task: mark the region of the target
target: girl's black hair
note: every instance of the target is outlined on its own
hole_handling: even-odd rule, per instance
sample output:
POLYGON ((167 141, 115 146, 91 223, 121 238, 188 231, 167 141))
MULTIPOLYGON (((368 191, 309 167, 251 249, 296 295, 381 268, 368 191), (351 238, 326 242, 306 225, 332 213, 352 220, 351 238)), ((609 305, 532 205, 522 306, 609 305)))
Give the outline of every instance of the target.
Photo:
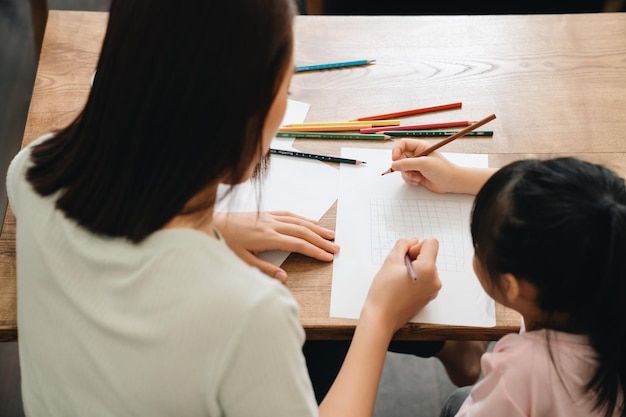
POLYGON ((597 353, 599 366, 586 387, 597 395, 596 409, 603 411, 606 417, 612 416, 616 408, 622 417, 626 416, 626 297, 626 188, 623 179, 605 167, 573 158, 557 158, 548 160, 526 160, 514 162, 497 171, 486 183, 475 199, 471 221, 471 231, 477 259, 495 286, 501 274, 510 273, 534 286, 538 290, 537 306, 548 315, 546 322, 539 325, 545 328, 588 335, 591 345, 597 353), (568 320, 562 322, 564 315, 568 320))
POLYGON ((235 184, 242 180, 251 163, 262 155, 262 133, 266 117, 287 71, 292 71, 294 3, 290 0, 232 0, 224 1, 114 0, 111 5, 109 21, 93 86, 84 109, 70 125, 32 149, 32 166, 27 173, 27 179, 41 196, 56 194, 56 207, 91 232, 114 237, 125 237, 137 243, 178 215, 211 208, 216 201, 206 201, 199 207, 185 207, 186 203, 201 191, 220 182, 235 184))

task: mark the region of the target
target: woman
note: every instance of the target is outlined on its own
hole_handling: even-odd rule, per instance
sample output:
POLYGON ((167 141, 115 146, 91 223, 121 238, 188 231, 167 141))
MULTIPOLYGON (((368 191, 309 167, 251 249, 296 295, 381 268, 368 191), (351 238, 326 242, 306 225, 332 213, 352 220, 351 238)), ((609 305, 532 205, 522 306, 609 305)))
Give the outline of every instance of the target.
MULTIPOLYGON (((142 415, 307 416, 319 414, 302 351, 304 332, 298 320, 298 306, 288 290, 277 280, 244 263, 223 240, 213 211, 219 184, 237 184, 262 171, 272 139, 284 115, 293 64, 293 30, 294 4, 288 0, 231 0, 226 2, 114 0, 92 91, 81 114, 67 128, 38 139, 15 156, 7 176, 8 194, 17 219, 18 316, 24 409, 27 415, 142 415)), ((441 284, 435 266, 437 240, 399 240, 374 280, 343 367, 318 410, 320 415, 371 416, 387 347, 394 333, 437 294, 441 284), (409 276, 403 258, 408 252, 421 279, 416 283, 409 276)))

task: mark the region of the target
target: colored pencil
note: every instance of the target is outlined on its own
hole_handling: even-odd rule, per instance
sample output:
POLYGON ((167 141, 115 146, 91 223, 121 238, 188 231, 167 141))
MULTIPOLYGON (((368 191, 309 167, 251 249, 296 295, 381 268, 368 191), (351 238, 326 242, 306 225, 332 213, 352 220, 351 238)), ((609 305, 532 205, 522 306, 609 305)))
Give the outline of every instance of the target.
MULTIPOLYGON (((394 137, 434 137, 449 136, 458 133, 458 131, 448 131, 426 130, 404 130, 400 131, 383 131, 383 134, 394 137)), ((489 137, 493 136, 494 131, 472 131, 463 136, 482 137, 489 137)))
POLYGON ((407 268, 409 275, 412 279, 413 281, 417 281, 417 276, 416 272, 413 267, 409 253, 405 254, 405 264, 407 268))
POLYGON ((297 123, 282 125, 285 127, 296 127, 319 126, 324 126, 329 125, 333 126, 352 125, 361 125, 365 124, 370 125, 373 127, 382 126, 399 126, 402 120, 396 119, 394 120, 386 120, 364 121, 357 121, 335 122, 319 122, 301 123, 297 123))
POLYGON ((352 134, 342 133, 310 132, 278 132, 274 137, 281 138, 300 138, 317 139, 358 140, 390 140, 391 136, 380 134, 364 134, 356 133, 352 134))
MULTIPOLYGON (((277 132, 313 132, 318 131, 323 132, 346 131, 358 131, 367 128, 371 128, 371 124, 365 124, 360 125, 329 125, 317 126, 295 127, 280 127, 277 132)), ((393 126, 389 127, 388 126, 384 127, 377 127, 383 129, 393 128, 398 126, 393 126)))
POLYGON ((295 66, 295 72, 299 72, 314 71, 330 69, 342 68, 360 66, 374 64, 376 60, 372 59, 364 59, 360 60, 346 61, 338 62, 334 62, 318 64, 295 66))
POLYGON ((287 156, 318 160, 326 162, 343 163, 351 164, 355 165, 366 164, 366 162, 364 161, 337 157, 324 155, 307 153, 285 150, 271 148, 270 151, 271 154, 275 154, 287 156))
MULTIPOLYGON (((481 120, 476 122, 465 128, 459 131, 455 134, 429 147, 423 151, 413 157, 419 157, 427 155, 431 153, 454 140, 459 138, 474 130, 483 125, 496 118, 495 114, 492 114, 481 120)), ((394 171, 391 167, 380 175, 385 175, 394 171)))
POLYGON ((451 127, 457 127, 468 126, 473 123, 470 121, 457 121, 453 122, 449 122, 437 123, 414 125, 409 125, 385 127, 374 127, 364 128, 360 129, 360 133, 374 133, 386 131, 405 130, 422 130, 439 129, 451 127))
POLYGON ((456 102, 452 103, 434 106, 402 111, 363 117, 356 119, 358 121, 374 120, 385 119, 390 119, 398 117, 408 116, 413 115, 446 110, 462 107, 462 102, 456 102))

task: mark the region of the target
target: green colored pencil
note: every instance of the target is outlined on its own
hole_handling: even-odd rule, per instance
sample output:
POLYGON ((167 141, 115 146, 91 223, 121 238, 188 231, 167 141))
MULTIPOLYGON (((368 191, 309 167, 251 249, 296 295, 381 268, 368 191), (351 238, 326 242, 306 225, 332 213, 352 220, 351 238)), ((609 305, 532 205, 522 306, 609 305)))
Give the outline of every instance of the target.
POLYGON ((361 134, 357 133, 351 134, 334 133, 312 132, 276 132, 276 138, 301 138, 316 139, 359 140, 390 140, 391 136, 384 134, 361 134))
MULTIPOLYGON (((383 134, 396 137, 435 137, 450 136, 455 134, 459 131, 445 131, 423 130, 406 130, 404 131, 398 130, 394 131, 384 131, 383 134)), ((466 134, 463 136, 484 137, 489 137, 493 136, 494 132, 492 131, 474 131, 466 134)))

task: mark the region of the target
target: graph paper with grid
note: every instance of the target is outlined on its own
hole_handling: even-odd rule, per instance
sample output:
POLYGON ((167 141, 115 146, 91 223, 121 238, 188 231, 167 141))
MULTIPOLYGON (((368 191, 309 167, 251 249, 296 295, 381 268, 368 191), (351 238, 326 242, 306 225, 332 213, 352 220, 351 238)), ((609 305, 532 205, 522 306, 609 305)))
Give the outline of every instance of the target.
POLYGON ((372 262, 381 265, 398 238, 416 238, 436 237, 440 242, 437 264, 440 271, 460 271, 464 269, 463 261, 465 257, 464 251, 466 235, 458 232, 463 227, 462 216, 462 210, 459 203, 454 201, 440 201, 429 199, 403 199, 371 198, 370 203, 371 250, 372 262))
MULTIPOLYGON (((407 184, 397 175, 381 175, 389 166, 390 157, 389 150, 354 148, 342 148, 342 157, 358 159, 368 162, 360 166, 341 166, 337 209, 335 242, 342 248, 334 257, 333 266, 330 311, 330 317, 358 319, 372 281, 398 240, 404 238, 435 238, 439 243, 436 265, 443 286, 436 297, 410 321, 418 323, 432 323, 463 326, 495 326, 495 303, 484 291, 472 268, 473 247, 470 229, 470 217, 474 196, 461 194, 440 194, 432 192, 423 187, 414 187, 407 184)), ((486 155, 459 154, 458 165, 482 167, 488 166, 486 155)))

